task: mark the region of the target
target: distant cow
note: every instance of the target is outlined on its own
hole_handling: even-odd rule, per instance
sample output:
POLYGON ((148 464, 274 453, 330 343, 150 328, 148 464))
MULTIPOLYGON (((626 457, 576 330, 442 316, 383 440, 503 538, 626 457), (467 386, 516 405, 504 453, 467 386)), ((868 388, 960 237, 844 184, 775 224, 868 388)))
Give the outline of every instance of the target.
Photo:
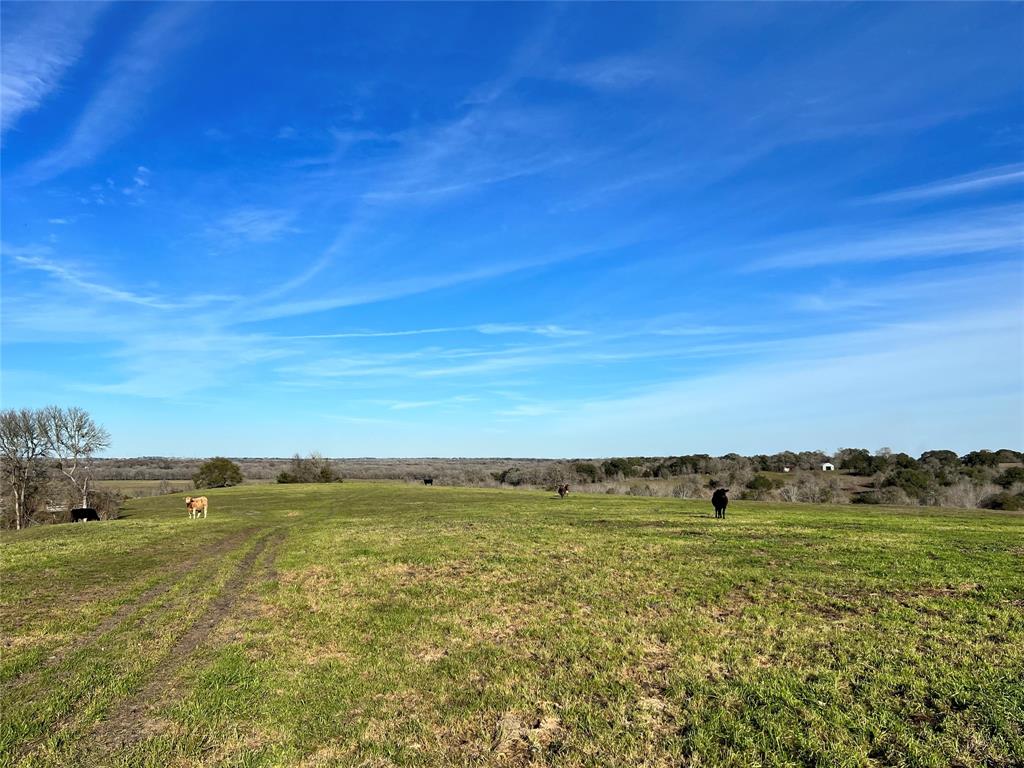
POLYGON ((195 519, 199 517, 201 512, 204 519, 207 517, 208 505, 208 499, 204 496, 198 497, 186 497, 185 502, 190 518, 195 519))
POLYGON ((100 521, 97 511, 92 508, 77 508, 71 510, 71 518, 72 522, 100 521))
POLYGON ((423 479, 423 484, 426 485, 433 485, 433 478, 429 477, 423 479))
POLYGON ((729 501, 727 494, 729 489, 722 489, 720 488, 713 493, 712 501, 715 511, 715 519, 720 518, 724 519, 726 516, 726 510, 729 501))
POLYGON ((557 491, 560 497, 563 498, 569 493, 569 484, 560 484, 557 489, 557 491))

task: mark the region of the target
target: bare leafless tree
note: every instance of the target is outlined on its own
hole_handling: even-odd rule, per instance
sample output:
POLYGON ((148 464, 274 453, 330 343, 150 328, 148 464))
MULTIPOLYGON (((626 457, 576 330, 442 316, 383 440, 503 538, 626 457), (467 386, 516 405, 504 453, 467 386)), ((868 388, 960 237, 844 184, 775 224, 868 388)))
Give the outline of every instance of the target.
POLYGON ((49 451, 56 460, 57 468, 74 486, 81 495, 81 507, 88 507, 89 487, 91 479, 89 462, 93 455, 109 446, 110 436, 106 429, 96 423, 85 409, 75 407, 63 408, 56 406, 49 406, 41 410, 49 451))
POLYGON ((26 503, 31 491, 46 474, 46 458, 49 448, 48 430, 41 411, 23 408, 19 409, 6 409, 0 412, 0 462, 4 481, 13 498, 14 508, 15 528, 21 530, 26 524, 26 503))

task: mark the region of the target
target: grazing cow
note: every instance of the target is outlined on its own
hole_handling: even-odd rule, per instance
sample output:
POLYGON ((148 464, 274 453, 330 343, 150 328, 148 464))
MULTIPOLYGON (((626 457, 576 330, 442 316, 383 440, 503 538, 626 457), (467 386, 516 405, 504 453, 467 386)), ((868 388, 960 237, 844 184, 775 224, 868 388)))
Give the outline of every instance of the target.
POLYGON ((711 500, 715 510, 715 519, 720 518, 724 519, 726 516, 726 510, 729 501, 727 494, 729 489, 720 489, 715 490, 711 500))
POLYGON ((72 522, 76 522, 99 521, 99 517, 97 511, 92 508, 77 508, 70 511, 72 522))
POLYGON ((198 497, 186 497, 185 502, 190 518, 195 519, 199 517, 201 512, 204 519, 207 517, 208 505, 208 499, 204 496, 198 497))
POLYGON ((557 491, 560 497, 564 499, 569 492, 569 484, 559 484, 557 491))
POLYGON ((433 477, 423 478, 423 484, 432 486, 433 484, 433 477))

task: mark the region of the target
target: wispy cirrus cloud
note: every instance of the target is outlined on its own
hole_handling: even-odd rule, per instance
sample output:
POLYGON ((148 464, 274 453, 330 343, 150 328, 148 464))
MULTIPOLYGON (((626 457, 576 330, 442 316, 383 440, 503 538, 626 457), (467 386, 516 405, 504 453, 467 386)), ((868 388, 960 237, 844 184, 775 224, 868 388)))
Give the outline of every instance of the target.
POLYGON ((940 180, 927 184, 897 190, 868 197, 865 202, 897 202, 926 200, 962 194, 976 193, 1003 186, 1024 183, 1024 164, 1016 163, 940 180))
POLYGON ((589 331, 569 328, 555 324, 537 325, 506 323, 494 323, 475 326, 475 330, 485 334, 531 334, 553 338, 575 337, 588 335, 589 331))
POLYGON ((598 90, 618 90, 635 88, 656 79, 665 70, 654 61, 645 57, 634 55, 623 55, 604 58, 559 68, 555 74, 556 78, 598 90))
MULTIPOLYGON (((561 249, 553 253, 523 260, 484 264, 455 272, 422 274, 392 280, 374 281, 357 288, 348 288, 331 295, 269 304, 264 301, 270 294, 265 294, 239 310, 238 318, 248 322, 308 314, 341 308, 385 301, 490 279, 565 262, 613 249, 631 241, 632 235, 628 234, 619 239, 609 236, 602 246, 583 245, 577 248, 561 249)), ((326 255, 316 262, 302 277, 307 280, 313 276, 310 272, 324 269, 330 260, 326 255)), ((298 285, 294 279, 287 287, 289 291, 298 285)), ((277 295, 283 291, 277 290, 271 293, 277 295)))
POLYGON ((304 339, 347 339, 400 337, 468 332, 475 332, 488 335, 511 334, 530 334, 555 338, 587 335, 590 331, 568 328, 555 324, 542 324, 538 325, 509 323, 485 323, 483 324, 386 331, 352 331, 294 336, 289 338, 304 339))
POLYGON ((825 230, 803 234, 776 244, 757 246, 758 250, 775 250, 776 255, 757 259, 744 266, 745 271, 813 267, 843 263, 870 263, 899 260, 1017 252, 1024 246, 1024 206, 1012 205, 943 215, 857 230, 825 230))
POLYGON ((145 294, 112 285, 98 278, 90 276, 87 270, 64 259, 59 259, 51 245, 32 245, 18 246, 0 242, 0 251, 4 258, 21 268, 43 273, 81 297, 83 301, 114 302, 157 310, 175 310, 200 306, 216 301, 223 301, 232 297, 196 293, 172 300, 145 294))
POLYGON ((959 313, 914 324, 890 324, 865 332, 832 334, 806 342, 795 340, 783 355, 744 362, 708 374, 664 383, 605 398, 554 400, 537 404, 561 413, 533 429, 528 439, 548 446, 549 455, 573 455, 571 444, 588 446, 590 455, 615 455, 644 451, 658 455, 698 449, 713 453, 776 451, 788 444, 815 445, 827 450, 840 445, 869 444, 884 435, 901 436, 908 451, 919 452, 938 444, 963 451, 975 448, 978 429, 993 430, 997 443, 1020 444, 1021 384, 1021 324, 1018 311, 1006 310, 959 313), (751 424, 766 424, 765 403, 771 403, 771 423, 779 425, 776 437, 749 428, 751 424), (835 403, 858 402, 858 408, 837 411, 835 403), (935 408, 953 416, 935 419, 935 408), (919 395, 906 398, 908 389, 919 395))
POLYGON ((154 297, 142 295, 126 290, 110 286, 84 276, 79 270, 54 260, 52 248, 44 246, 13 246, 4 244, 0 247, 4 254, 21 267, 45 273, 60 282, 78 291, 84 292, 95 298, 138 305, 158 309, 166 309, 172 306, 154 297))
POLYGON ((798 294, 793 297, 793 305, 799 311, 822 314, 853 313, 867 312, 877 320, 886 314, 897 313, 902 314, 919 312, 924 307, 940 305, 950 309, 1019 302, 1021 293, 1013 288, 1024 284, 1024 263, 1017 261, 1003 261, 993 263, 919 270, 908 273, 884 282, 873 280, 862 283, 843 280, 834 282, 819 291, 798 294))
MULTIPOLYGON (((396 148, 389 159, 371 170, 357 206, 329 246, 298 273, 255 298, 257 303, 289 293, 322 274, 333 261, 354 246, 358 238, 404 207, 413 204, 431 204, 469 194, 500 183, 541 174, 573 160, 570 153, 552 145, 551 136, 561 119, 558 111, 500 104, 520 80, 530 74, 553 34, 555 11, 522 43, 502 75, 473 89, 456 115, 425 126, 414 125, 401 132, 384 134, 360 129, 332 130, 336 146, 328 156, 297 161, 302 165, 334 165, 344 158, 353 145, 365 142, 386 142, 396 148)), ((280 305, 287 314, 298 313, 350 305, 350 299, 325 299, 280 305)), ((413 280, 420 285, 443 287, 462 282, 471 271, 434 282, 425 277, 413 280)), ((384 292, 385 297, 421 292, 421 288, 392 287, 384 292)))
POLYGON ((290 233, 299 231, 292 224, 298 214, 292 210, 253 207, 239 209, 223 217, 214 225, 208 228, 208 234, 230 240, 243 240, 254 243, 270 242, 290 233))
POLYGON ((180 46, 190 40, 196 27, 192 22, 200 9, 196 4, 183 3, 160 6, 150 14, 127 47, 113 62, 105 80, 83 110, 66 142, 26 168, 25 177, 30 183, 37 183, 56 177, 69 170, 86 165, 131 130, 165 68, 168 57, 180 46))
POLYGON ((106 9, 106 3, 72 3, 57 7, 42 3, 8 3, 3 8, 2 64, 0 68, 0 134, 5 134, 17 124, 23 116, 37 110, 51 93, 58 89, 66 72, 75 65, 94 30, 98 19, 106 9))

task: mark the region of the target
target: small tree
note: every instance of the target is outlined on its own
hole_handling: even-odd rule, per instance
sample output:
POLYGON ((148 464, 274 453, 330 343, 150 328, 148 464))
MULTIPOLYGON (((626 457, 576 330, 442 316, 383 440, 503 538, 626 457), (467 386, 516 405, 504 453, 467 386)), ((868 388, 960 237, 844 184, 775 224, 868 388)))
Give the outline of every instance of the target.
POLYGON ((312 452, 305 459, 298 454, 294 455, 291 461, 291 471, 283 471, 278 474, 277 483, 324 483, 341 482, 342 478, 335 472, 329 461, 317 452, 312 452))
POLYGON ((13 497, 15 529, 20 530, 26 525, 26 504, 35 488, 44 481, 46 472, 44 460, 50 447, 45 422, 40 411, 22 408, 18 409, 7 409, 0 412, 0 466, 5 484, 13 497))
POLYGON ((56 460, 56 467, 73 485, 80 496, 82 507, 89 507, 90 461, 95 453, 109 447, 110 436, 106 429, 96 424, 86 410, 77 407, 63 408, 49 405, 39 413, 44 427, 49 451, 56 460))
POLYGON ((228 487, 243 483, 243 477, 239 465, 225 457, 216 457, 203 463, 198 470, 191 478, 196 488, 207 488, 228 487))

